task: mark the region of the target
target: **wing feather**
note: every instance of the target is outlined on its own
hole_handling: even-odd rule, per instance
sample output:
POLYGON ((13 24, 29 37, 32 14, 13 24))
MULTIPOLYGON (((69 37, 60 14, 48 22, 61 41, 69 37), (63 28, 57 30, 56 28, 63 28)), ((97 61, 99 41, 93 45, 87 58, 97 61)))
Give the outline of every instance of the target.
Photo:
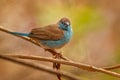
POLYGON ((32 29, 31 34, 29 37, 32 38, 39 40, 58 40, 62 38, 63 36, 64 35, 62 30, 58 28, 57 24, 52 24, 54 25, 49 25, 45 27, 38 28, 32 29))

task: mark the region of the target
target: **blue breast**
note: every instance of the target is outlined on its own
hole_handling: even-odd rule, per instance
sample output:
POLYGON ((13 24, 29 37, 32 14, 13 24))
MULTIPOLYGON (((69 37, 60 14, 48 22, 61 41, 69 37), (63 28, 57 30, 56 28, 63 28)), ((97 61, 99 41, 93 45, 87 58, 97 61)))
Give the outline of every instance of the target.
POLYGON ((64 31, 64 35, 61 39, 57 40, 40 40, 40 41, 43 46, 47 46, 49 48, 59 48, 63 46, 69 42, 72 36, 72 29, 69 27, 68 31, 64 31))

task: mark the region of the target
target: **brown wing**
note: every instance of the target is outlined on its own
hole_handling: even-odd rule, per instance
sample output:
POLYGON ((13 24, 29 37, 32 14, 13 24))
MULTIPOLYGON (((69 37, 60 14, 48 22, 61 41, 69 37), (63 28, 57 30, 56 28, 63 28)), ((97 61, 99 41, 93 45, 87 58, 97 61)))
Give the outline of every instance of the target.
POLYGON ((60 30, 56 24, 52 24, 54 25, 49 25, 45 27, 40 28, 36 28, 31 31, 31 33, 30 37, 38 40, 38 39, 41 40, 58 40, 62 38, 63 36, 63 31, 61 29, 60 30))

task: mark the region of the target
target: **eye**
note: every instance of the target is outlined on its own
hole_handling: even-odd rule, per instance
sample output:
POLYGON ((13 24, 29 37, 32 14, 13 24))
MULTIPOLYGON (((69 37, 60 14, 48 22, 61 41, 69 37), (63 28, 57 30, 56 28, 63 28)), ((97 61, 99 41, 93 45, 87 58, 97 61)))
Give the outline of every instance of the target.
POLYGON ((60 22, 64 25, 66 24, 64 22, 60 22))
POLYGON ((64 22, 60 22, 66 27, 69 26, 64 22))

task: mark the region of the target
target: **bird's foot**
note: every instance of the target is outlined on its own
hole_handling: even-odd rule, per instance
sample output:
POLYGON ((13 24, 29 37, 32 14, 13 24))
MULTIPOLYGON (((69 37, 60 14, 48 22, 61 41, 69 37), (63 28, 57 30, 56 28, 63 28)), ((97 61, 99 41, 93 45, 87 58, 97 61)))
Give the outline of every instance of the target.
MULTIPOLYGON (((53 65, 53 69, 58 70, 60 70, 61 64, 59 63, 55 63, 54 61, 53 65)), ((54 57, 52 58, 57 59, 61 59, 61 56, 63 56, 59 53, 56 54, 52 56, 54 57)), ((60 80, 61 80, 61 75, 58 75, 57 73, 57 78, 60 80)))

